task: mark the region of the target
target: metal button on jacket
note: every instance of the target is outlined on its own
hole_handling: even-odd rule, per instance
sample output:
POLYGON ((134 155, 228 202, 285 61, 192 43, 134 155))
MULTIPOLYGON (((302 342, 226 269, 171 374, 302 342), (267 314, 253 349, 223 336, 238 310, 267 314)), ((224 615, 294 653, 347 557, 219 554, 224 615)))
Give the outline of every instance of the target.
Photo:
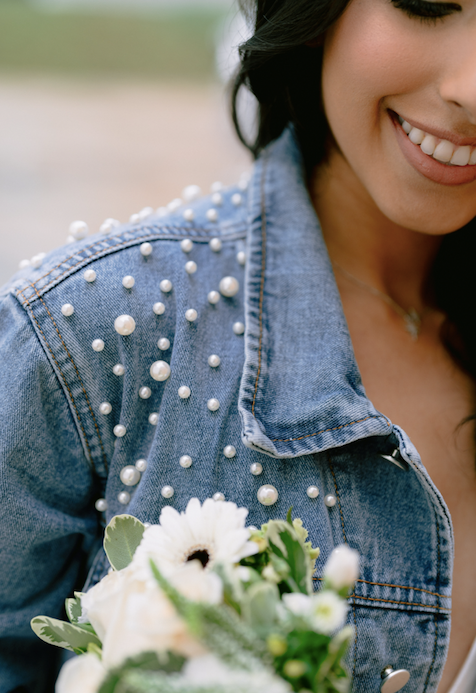
POLYGON ((381 693, 396 693, 404 687, 410 678, 410 673, 404 669, 400 669, 394 670, 392 666, 388 666, 381 672, 382 682, 380 688, 381 693))

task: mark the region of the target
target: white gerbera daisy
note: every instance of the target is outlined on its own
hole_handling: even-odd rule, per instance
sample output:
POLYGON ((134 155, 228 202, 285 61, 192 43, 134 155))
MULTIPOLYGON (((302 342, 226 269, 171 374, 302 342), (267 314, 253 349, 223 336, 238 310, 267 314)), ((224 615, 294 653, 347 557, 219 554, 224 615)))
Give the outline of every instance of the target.
POLYGON ((135 553, 133 561, 138 568, 148 566, 151 558, 165 576, 169 576, 189 561, 198 560, 207 570, 217 563, 237 563, 244 557, 254 554, 258 550, 257 543, 249 541, 249 531, 244 525, 249 510, 238 507, 233 502, 217 502, 209 498, 201 505, 197 498, 191 498, 185 511, 180 513, 170 506, 163 507, 158 525, 153 525, 145 529, 141 543, 135 553))

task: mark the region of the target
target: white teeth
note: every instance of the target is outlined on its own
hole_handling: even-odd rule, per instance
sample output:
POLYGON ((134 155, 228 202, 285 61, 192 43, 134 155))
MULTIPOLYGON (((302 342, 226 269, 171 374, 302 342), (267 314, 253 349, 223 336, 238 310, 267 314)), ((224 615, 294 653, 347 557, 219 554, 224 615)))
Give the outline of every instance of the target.
POLYGON ((456 147, 450 142, 446 140, 439 140, 434 136, 429 134, 418 128, 413 127, 399 115, 398 119, 402 128, 412 143, 419 145, 423 152, 441 162, 459 166, 476 165, 476 149, 469 146, 456 147))
POLYGON ((423 140, 425 136, 425 132, 421 130, 416 128, 412 128, 412 129, 408 135, 409 139, 415 144, 420 145, 423 140))
POLYGON ((409 134, 412 129, 412 126, 407 122, 403 120, 402 124, 401 122, 402 128, 407 134, 409 134))
POLYGON ((422 151, 426 154, 432 156, 435 150, 437 142, 435 137, 427 134, 422 141, 420 146, 422 151))
POLYGON ((449 162, 453 154, 455 148, 453 144, 446 140, 442 140, 437 146, 433 154, 433 158, 445 163, 449 162))
POLYGON ((475 150, 474 148, 470 157, 469 164, 471 165, 475 165, 476 163, 476 147, 475 150))
POLYGON ((457 147, 449 163, 456 165, 461 166, 466 166, 469 162, 471 152, 471 148, 468 146, 457 147))

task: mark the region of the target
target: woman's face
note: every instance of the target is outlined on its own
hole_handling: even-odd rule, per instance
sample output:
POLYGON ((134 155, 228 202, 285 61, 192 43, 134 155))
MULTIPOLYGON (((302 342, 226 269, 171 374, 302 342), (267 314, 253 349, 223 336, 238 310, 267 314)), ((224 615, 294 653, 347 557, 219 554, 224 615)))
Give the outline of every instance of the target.
POLYGON ((476 215, 476 0, 463 0, 459 5, 419 0, 351 0, 350 5, 326 36, 322 78, 324 107, 337 146, 330 156, 342 156, 352 175, 356 177, 380 211, 392 221, 407 228, 431 234, 447 233, 461 227, 476 215), (449 12, 446 16, 433 20, 410 15, 412 11, 449 12), (445 163, 450 157, 464 165, 445 163))

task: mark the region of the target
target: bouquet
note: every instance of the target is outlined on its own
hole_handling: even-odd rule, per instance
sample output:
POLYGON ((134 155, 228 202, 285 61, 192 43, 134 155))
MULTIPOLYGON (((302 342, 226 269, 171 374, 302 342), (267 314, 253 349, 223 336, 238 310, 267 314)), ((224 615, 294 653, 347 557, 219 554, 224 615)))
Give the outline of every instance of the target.
POLYGON ((32 629, 42 640, 80 655, 69 659, 60 670, 56 693, 291 693, 347 693, 350 681, 342 661, 353 633, 351 626, 343 627, 348 607, 346 597, 358 574, 358 552, 343 546, 336 548, 328 558, 320 591, 313 593, 312 578, 319 551, 307 540, 308 534, 299 519, 272 520, 257 529, 244 526, 248 511, 230 502, 207 500, 202 504, 193 497, 182 514, 168 506, 162 510, 159 525, 145 525, 130 515, 115 516, 105 530, 104 548, 111 565, 109 572, 96 586, 65 601, 69 623, 41 615, 32 619, 32 629))

